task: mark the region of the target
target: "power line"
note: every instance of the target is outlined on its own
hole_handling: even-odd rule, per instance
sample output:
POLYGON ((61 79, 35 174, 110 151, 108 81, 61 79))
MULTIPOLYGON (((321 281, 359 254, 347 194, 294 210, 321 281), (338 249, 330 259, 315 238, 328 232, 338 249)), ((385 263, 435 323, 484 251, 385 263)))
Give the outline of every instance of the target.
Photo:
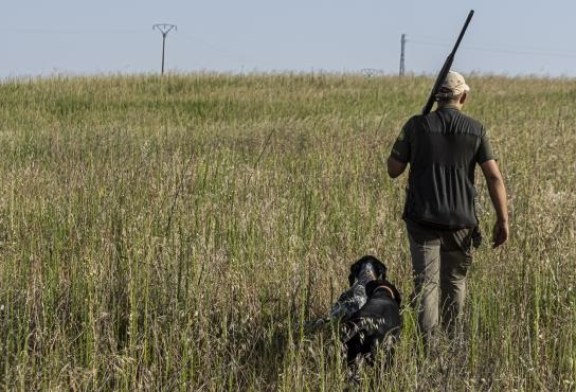
MULTIPOLYGON (((527 55, 532 55, 548 57, 576 57, 576 52, 571 52, 551 50, 539 48, 519 47, 517 49, 513 49, 502 47, 494 47, 482 45, 483 46, 467 45, 463 48, 466 50, 471 50, 496 53, 527 55)), ((425 46, 445 47, 449 47, 450 45, 443 42, 423 39, 411 39, 409 42, 416 45, 425 46)))
POLYGON ((4 33, 9 34, 13 33, 22 34, 44 34, 70 35, 93 34, 140 34, 146 31, 141 29, 140 30, 132 29, 109 29, 105 30, 101 29, 97 29, 91 30, 92 29, 80 30, 72 29, 68 30, 60 29, 49 29, 27 28, 16 28, 14 29, 0 29, 0 33, 4 33))

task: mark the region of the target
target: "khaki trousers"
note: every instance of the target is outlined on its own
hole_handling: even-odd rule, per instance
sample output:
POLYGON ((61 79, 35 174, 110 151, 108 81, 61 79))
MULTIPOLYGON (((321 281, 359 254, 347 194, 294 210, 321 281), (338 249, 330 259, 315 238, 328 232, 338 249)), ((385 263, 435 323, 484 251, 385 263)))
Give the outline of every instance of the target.
POLYGON ((407 221, 407 226, 413 269, 414 291, 414 302, 418 316, 418 322, 419 328, 425 339, 429 338, 438 327, 441 319, 442 326, 450 337, 454 337, 462 317, 466 295, 466 279, 469 268, 472 262, 472 229, 448 230, 439 230, 426 227, 407 221))

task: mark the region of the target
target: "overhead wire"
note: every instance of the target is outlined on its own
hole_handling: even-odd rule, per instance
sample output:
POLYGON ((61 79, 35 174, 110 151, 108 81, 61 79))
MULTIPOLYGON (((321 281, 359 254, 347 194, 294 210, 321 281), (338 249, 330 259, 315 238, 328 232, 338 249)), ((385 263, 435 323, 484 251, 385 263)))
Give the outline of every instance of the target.
MULTIPOLYGON (((514 45, 512 49, 506 46, 498 46, 476 45, 467 44, 462 46, 462 50, 472 50, 495 53, 525 55, 531 55, 549 57, 576 57, 576 51, 568 51, 552 50, 545 48, 528 47, 520 45, 514 45)), ((410 43, 422 46, 448 47, 451 46, 444 41, 417 38, 412 40, 408 35, 407 42, 410 43)))

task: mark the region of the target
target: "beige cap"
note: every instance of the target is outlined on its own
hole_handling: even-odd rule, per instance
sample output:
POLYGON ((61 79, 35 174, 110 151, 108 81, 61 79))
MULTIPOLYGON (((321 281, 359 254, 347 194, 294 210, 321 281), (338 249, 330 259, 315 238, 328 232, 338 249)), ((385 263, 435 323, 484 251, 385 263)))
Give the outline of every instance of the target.
POLYGON ((463 76, 459 73, 455 71, 449 71, 444 81, 440 87, 438 92, 436 95, 436 99, 449 99, 458 96, 464 92, 470 91, 469 87, 466 83, 463 76))

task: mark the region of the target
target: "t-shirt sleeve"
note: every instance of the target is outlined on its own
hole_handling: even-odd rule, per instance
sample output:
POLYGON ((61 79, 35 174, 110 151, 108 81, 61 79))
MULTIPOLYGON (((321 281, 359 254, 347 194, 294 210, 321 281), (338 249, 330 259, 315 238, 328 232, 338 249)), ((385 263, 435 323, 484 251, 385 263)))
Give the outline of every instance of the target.
POLYGON ((481 164, 487 161, 491 160, 496 159, 494 155, 486 133, 486 131, 484 131, 481 138, 479 148, 476 157, 477 164, 481 164))
POLYGON ((409 120, 403 127, 400 133, 394 142, 390 156, 395 159, 403 163, 408 163, 410 160, 410 140, 412 132, 412 120, 409 120))

